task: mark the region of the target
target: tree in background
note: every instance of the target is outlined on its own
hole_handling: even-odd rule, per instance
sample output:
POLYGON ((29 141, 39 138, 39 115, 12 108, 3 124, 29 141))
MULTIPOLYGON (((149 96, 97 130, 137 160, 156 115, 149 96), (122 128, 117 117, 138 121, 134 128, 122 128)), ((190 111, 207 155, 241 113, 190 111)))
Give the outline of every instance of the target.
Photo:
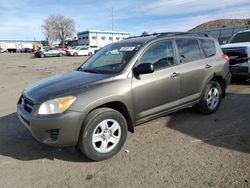
POLYGON ((64 45, 67 38, 71 38, 74 37, 75 31, 75 24, 74 20, 70 18, 66 18, 65 16, 61 15, 51 15, 46 19, 45 19, 42 25, 42 31, 44 34, 50 45, 56 40, 60 40, 61 44, 64 45))
POLYGON ((53 17, 50 16, 49 18, 45 19, 41 27, 42 29, 42 33, 44 34, 46 42, 47 40, 50 46, 53 45, 53 44, 57 37, 56 36, 55 30, 54 27, 54 22, 53 17))

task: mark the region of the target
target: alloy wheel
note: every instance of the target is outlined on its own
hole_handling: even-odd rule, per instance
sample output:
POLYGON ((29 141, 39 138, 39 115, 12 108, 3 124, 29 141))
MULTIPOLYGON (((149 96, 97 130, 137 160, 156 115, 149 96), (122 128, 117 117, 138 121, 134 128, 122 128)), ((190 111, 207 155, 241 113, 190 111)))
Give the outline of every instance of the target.
POLYGON ((112 119, 108 119, 104 120, 97 125, 93 133, 92 138, 92 144, 94 148, 97 152, 103 153, 107 153, 114 149, 116 147, 120 140, 121 136, 121 127, 119 123, 116 120, 112 119))
POLYGON ((214 87, 212 87, 209 91, 207 97, 207 105, 210 110, 212 110, 216 108, 218 104, 220 99, 219 92, 218 88, 214 87))

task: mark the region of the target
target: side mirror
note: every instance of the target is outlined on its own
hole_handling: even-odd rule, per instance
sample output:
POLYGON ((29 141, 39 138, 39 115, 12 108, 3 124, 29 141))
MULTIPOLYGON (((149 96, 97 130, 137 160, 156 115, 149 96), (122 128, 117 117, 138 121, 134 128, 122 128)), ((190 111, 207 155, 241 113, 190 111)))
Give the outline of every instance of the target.
POLYGON ((223 44, 227 44, 227 42, 229 41, 225 40, 221 43, 223 44))
POLYGON ((144 64, 140 64, 136 67, 133 68, 135 69, 133 69, 135 73, 139 75, 140 74, 145 74, 152 73, 154 72, 154 68, 153 64, 149 63, 142 63, 144 64))

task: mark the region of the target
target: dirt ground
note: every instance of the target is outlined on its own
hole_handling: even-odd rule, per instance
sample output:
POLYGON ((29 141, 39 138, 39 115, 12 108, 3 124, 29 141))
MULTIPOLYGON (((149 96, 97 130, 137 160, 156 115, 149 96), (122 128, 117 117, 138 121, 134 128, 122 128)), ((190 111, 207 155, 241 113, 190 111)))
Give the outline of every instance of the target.
POLYGON ((126 144, 119 154, 108 160, 100 162, 91 162, 79 152, 77 148, 55 148, 46 146, 35 141, 19 121, 16 114, 16 103, 23 89, 28 85, 40 79, 75 68, 84 61, 87 57, 75 57, 35 58, 28 54, 0 54, 0 157, 0 188, 31 187, 158 187, 235 187, 250 187, 250 85, 245 81, 235 81, 228 89, 228 95, 217 112, 211 115, 200 115, 193 109, 188 109, 177 112, 136 127, 134 134, 129 133, 126 144))

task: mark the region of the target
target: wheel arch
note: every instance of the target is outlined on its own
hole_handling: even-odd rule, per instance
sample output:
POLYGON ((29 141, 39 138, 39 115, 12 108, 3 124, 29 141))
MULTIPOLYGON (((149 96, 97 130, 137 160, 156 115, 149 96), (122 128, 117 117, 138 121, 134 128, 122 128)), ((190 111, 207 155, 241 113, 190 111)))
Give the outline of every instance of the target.
POLYGON ((89 112, 88 114, 94 110, 100 108, 104 107, 109 108, 110 108, 119 112, 124 116, 127 122, 128 128, 129 131, 133 133, 134 133, 134 127, 133 122, 131 116, 127 107, 123 102, 117 101, 112 101, 114 102, 109 102, 98 106, 94 108, 90 111, 89 112))
POLYGON ((225 82, 222 76, 220 75, 218 75, 214 74, 213 77, 208 81, 214 81, 218 83, 221 87, 222 91, 222 98, 225 98, 226 92, 226 87, 225 82))

